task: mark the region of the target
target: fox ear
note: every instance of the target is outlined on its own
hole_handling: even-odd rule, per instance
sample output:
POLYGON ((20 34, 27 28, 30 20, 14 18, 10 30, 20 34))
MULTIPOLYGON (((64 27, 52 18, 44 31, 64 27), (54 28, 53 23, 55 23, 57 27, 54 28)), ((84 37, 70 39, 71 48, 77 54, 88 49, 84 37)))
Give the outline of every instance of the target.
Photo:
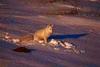
POLYGON ((53 24, 48 24, 47 27, 53 27, 53 24))

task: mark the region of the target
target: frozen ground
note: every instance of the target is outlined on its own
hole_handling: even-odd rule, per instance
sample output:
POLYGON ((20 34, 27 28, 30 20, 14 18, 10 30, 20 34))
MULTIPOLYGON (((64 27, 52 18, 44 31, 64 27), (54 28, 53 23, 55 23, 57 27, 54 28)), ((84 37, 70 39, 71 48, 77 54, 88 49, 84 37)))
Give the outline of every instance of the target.
MULTIPOLYGON (((99 11, 100 11, 99 7, 100 7, 99 3, 100 4, 99 0, 95 1, 87 0, 81 1, 81 6, 77 5, 77 7, 84 7, 84 10, 89 8, 89 12, 91 12, 93 8, 93 15, 89 14, 89 16, 86 16, 86 14, 79 15, 62 15, 62 13, 63 12, 59 12, 59 10, 63 10, 62 7, 65 8, 69 7, 69 6, 65 4, 69 4, 70 6, 70 3, 62 4, 64 3, 55 3, 55 2, 51 5, 49 4, 45 4, 48 2, 39 3, 37 3, 42 1, 40 0, 36 0, 38 1, 32 0, 34 1, 30 0, 0 0, 0 32, 8 32, 15 36, 16 37, 24 36, 25 35, 36 31, 36 30, 46 26, 46 24, 52 23, 53 25, 54 23, 54 29, 53 27, 54 32, 50 38, 50 39, 55 38, 53 39, 65 40, 76 45, 80 49, 85 50, 85 53, 81 54, 76 54, 71 52, 61 51, 56 51, 50 48, 46 47, 47 48, 38 45, 40 44, 37 44, 33 47, 32 48, 28 47, 27 48, 31 49, 31 51, 26 53, 22 52, 16 52, 12 50, 19 46, 16 45, 2 40, 0 40, 0 67, 100 67, 100 26, 100 20, 98 19, 100 16, 99 11), (94 10, 95 10, 99 13, 95 17, 95 13, 96 14, 94 10), (57 15, 56 13, 57 10, 57 15), (59 14, 60 13, 61 13, 61 15, 59 14), (55 9, 56 8, 58 9, 55 9)), ((83 11, 82 13, 88 13, 88 11, 85 11, 81 10, 83 11)), ((72 5, 74 5, 73 3, 72 5)), ((79 13, 81 14, 81 12, 79 13)))

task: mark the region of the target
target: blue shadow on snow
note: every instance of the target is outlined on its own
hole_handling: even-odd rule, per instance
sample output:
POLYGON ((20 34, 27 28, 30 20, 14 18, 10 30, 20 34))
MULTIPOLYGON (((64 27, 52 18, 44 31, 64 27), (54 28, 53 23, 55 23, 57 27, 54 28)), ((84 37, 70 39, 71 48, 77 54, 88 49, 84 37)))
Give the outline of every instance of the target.
POLYGON ((52 35, 48 38, 51 39, 65 39, 70 38, 75 39, 88 35, 88 33, 82 33, 80 34, 69 34, 65 35, 67 34, 63 35, 52 35))

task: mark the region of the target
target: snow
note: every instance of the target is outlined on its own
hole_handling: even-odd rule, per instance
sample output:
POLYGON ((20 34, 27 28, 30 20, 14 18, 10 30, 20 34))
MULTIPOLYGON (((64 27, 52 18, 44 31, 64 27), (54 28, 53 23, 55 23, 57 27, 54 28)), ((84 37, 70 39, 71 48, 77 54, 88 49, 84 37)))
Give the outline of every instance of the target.
MULTIPOLYGON (((58 3, 52 6, 52 5, 46 5, 44 4, 37 6, 35 2, 36 0, 8 0, 6 1, 0 0, 1 4, 0 2, 0 33, 3 32, 7 32, 11 34, 12 35, 17 36, 13 38, 5 37, 7 39, 2 39, 1 35, 0 38, 0 67, 74 67, 100 67, 100 45, 100 20, 97 20, 97 17, 93 18, 94 17, 90 17, 63 15, 53 15, 49 14, 47 15, 45 11, 47 10, 47 13, 50 9, 52 13, 52 9, 48 7, 53 7, 55 11, 55 8, 53 6, 56 6, 58 10, 59 7, 68 7, 70 8, 74 6, 70 5, 62 4, 59 3, 58 5, 58 3), (25 36, 26 35, 32 33, 38 29, 44 27, 45 27, 46 24, 50 24, 48 23, 54 24, 54 29, 53 33, 48 41, 49 42, 51 43, 46 44, 42 43, 42 40, 40 43, 28 42, 21 44, 23 45, 17 44, 15 43, 18 41, 19 41, 17 37, 25 36), (24 50, 21 52, 15 51, 13 50, 18 48, 21 48, 18 50, 24 50), (2 4, 6 4, 7 2, 7 6, 2 4), (52 45, 54 46, 50 46, 50 44, 52 45), (29 50, 29 52, 26 51, 29 50)), ((81 0, 81 5, 88 7, 88 8, 95 4, 97 2, 93 3, 92 1, 92 3, 85 0, 81 0)), ((91 7, 96 9, 98 7, 91 7)), ((99 12, 98 10, 95 11, 99 12)))

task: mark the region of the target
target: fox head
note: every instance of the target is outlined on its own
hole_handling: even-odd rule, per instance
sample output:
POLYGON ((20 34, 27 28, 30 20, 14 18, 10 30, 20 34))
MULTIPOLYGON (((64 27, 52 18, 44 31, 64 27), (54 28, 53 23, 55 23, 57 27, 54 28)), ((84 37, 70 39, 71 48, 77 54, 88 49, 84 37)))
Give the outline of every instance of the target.
POLYGON ((53 31, 53 25, 52 24, 48 24, 46 28, 47 32, 51 34, 53 31))

